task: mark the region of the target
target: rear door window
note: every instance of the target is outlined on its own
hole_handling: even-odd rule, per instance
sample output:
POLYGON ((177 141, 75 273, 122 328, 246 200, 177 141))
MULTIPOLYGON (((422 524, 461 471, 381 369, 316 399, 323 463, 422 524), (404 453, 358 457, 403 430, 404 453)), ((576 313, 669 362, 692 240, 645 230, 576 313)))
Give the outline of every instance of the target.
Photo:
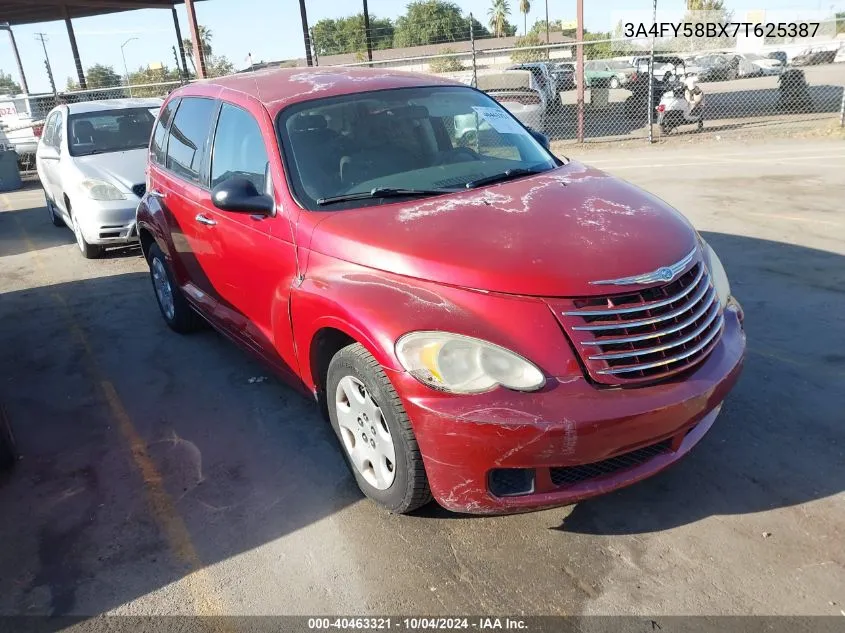
POLYGON ((179 176, 194 183, 201 184, 202 167, 204 163, 208 135, 217 103, 212 99, 192 97, 185 97, 181 101, 172 123, 168 137, 165 166, 179 176))
POLYGON ((211 169, 211 188, 232 177, 242 177, 251 180, 259 192, 265 192, 265 176, 268 158, 260 128, 251 114, 239 107, 224 102, 221 108, 214 140, 211 169))

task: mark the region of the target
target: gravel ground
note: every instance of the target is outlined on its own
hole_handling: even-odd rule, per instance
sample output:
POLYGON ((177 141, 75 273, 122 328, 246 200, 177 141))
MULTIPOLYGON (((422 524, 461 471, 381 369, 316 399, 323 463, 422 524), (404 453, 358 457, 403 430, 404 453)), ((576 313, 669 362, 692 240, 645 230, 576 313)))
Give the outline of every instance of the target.
POLYGON ((688 215, 720 254, 746 311, 749 351, 745 372, 711 432, 687 458, 666 472, 638 485, 576 506, 517 516, 480 518, 451 515, 433 505, 410 517, 389 516, 361 497, 316 407, 274 379, 249 381, 267 372, 212 330, 183 338, 168 331, 158 314, 144 263, 135 249, 116 250, 100 261, 83 261, 68 230, 51 227, 39 188, 0 195, 0 396, 16 431, 22 456, 17 469, 0 484, 0 614, 462 614, 839 614, 845 603, 845 320, 845 143, 833 139, 757 144, 644 148, 588 152, 589 162, 655 192, 688 215))

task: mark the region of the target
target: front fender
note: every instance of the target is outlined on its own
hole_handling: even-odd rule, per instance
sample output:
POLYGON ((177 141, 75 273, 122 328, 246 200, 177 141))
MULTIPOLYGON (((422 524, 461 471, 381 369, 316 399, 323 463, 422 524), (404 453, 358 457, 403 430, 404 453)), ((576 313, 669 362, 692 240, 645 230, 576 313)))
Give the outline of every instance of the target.
POLYGON ((303 383, 315 391, 317 379, 313 376, 309 360, 312 343, 320 330, 327 327, 337 329, 365 346, 380 364, 388 370, 405 371, 395 354, 395 341, 404 334, 418 330, 440 330, 476 337, 503 346, 531 360, 549 376, 583 376, 581 370, 553 314, 544 302, 536 298, 520 297, 468 290, 389 273, 340 260, 313 251, 309 254, 307 274, 301 284, 293 290, 291 299, 292 325, 303 383))

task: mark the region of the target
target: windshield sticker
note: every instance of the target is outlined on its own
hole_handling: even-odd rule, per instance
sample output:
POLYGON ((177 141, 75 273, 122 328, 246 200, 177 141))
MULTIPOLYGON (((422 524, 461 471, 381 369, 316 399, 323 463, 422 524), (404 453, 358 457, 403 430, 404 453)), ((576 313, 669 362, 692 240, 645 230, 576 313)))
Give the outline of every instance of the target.
POLYGON ((523 128, 510 116, 504 111, 498 108, 477 106, 472 106, 473 110, 493 127, 495 131, 504 134, 517 134, 524 133, 523 128))

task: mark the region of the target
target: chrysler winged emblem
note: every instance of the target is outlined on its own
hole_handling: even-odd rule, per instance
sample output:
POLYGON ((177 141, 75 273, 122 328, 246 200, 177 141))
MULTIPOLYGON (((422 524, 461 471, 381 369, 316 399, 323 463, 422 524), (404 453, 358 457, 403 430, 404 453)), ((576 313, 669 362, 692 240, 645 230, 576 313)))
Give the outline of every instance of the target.
POLYGON ((659 282, 668 283, 683 271, 695 257, 696 247, 691 252, 683 258, 672 265, 661 267, 654 271, 638 275, 616 279, 592 281, 591 285, 620 285, 649 284, 659 282))

